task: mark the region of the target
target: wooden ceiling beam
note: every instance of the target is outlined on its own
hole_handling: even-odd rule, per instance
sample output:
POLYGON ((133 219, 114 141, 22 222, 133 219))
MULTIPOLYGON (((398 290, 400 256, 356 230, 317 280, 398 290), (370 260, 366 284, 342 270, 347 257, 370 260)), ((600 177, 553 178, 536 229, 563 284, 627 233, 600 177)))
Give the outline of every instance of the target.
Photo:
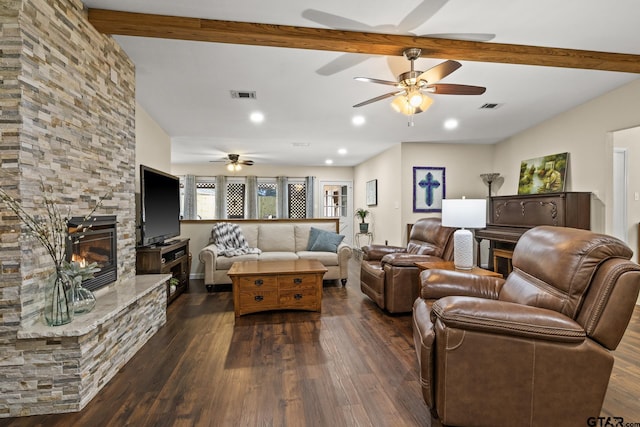
POLYGON ((533 46, 445 39, 412 36, 357 32, 327 29, 228 21, 137 13, 99 9, 88 9, 88 19, 97 30, 106 34, 237 44, 319 50, 392 56, 401 56, 405 48, 414 47, 422 49, 422 57, 483 62, 530 65, 636 73, 640 73, 640 55, 533 46))

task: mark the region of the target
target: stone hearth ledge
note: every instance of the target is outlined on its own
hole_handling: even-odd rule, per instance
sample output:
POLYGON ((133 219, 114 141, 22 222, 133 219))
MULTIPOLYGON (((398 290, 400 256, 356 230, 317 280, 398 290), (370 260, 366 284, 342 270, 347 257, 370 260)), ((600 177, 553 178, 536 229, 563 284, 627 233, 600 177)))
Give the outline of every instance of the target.
POLYGON ((59 326, 48 326, 41 322, 20 329, 17 333, 17 339, 23 339, 69 337, 79 337, 89 333, 116 316, 124 309, 159 287, 166 286, 166 282, 171 278, 171 274, 152 274, 148 275, 136 275, 133 287, 129 280, 96 292, 96 305, 90 313, 77 315, 71 323, 59 326))

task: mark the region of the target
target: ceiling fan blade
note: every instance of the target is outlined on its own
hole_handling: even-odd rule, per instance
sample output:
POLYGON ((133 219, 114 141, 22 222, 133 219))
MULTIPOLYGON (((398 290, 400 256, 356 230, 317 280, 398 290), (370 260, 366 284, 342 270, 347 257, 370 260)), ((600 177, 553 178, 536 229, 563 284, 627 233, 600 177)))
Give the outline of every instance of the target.
POLYGON ((316 70, 316 73, 320 75, 327 76, 343 71, 360 63, 372 57, 373 56, 362 54, 355 54, 345 53, 316 70))
POLYGON ((468 85, 454 84, 440 84, 427 85, 426 90, 430 93, 439 94, 462 95, 480 95, 486 92, 486 87, 468 85))
POLYGON ((408 32, 418 27, 426 22, 446 4, 449 0, 424 0, 415 8, 399 23, 397 27, 400 33, 408 32))
POLYGON ((365 77, 356 77, 353 79, 360 81, 374 83, 388 85, 395 86, 399 88, 403 87, 398 82, 378 79, 365 77))
POLYGON ((440 80, 447 76, 462 66, 458 61, 448 60, 435 66, 424 72, 419 76, 418 76, 417 80, 423 80, 430 84, 435 83, 440 80))
POLYGON ((363 23, 336 15, 313 9, 307 9, 302 12, 302 17, 321 25, 331 28, 342 30, 358 31, 363 32, 369 32, 373 30, 373 27, 363 23))
POLYGON ((254 161, 250 160, 241 160, 237 162, 244 165, 250 166, 254 164, 254 161))
POLYGON ((402 94, 406 92, 405 90, 400 90, 402 91, 393 92, 382 95, 362 102, 352 106, 355 108, 370 104, 381 100, 395 96, 402 94))
POLYGON ((467 41, 482 42, 486 42, 491 40, 495 38, 497 34, 489 33, 438 33, 436 34, 427 34, 419 36, 424 37, 446 39, 467 41))

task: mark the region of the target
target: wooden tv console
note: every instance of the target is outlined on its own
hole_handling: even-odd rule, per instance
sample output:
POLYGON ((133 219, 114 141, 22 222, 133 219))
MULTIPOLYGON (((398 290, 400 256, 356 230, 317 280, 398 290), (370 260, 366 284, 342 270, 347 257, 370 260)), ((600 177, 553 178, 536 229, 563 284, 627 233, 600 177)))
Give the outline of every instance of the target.
POLYGON ((173 292, 171 290, 171 285, 167 281, 167 305, 189 288, 190 257, 189 248, 189 239, 179 239, 168 244, 148 247, 138 247, 136 250, 136 274, 157 274, 164 273, 171 274, 173 278, 177 279, 178 283, 173 292))

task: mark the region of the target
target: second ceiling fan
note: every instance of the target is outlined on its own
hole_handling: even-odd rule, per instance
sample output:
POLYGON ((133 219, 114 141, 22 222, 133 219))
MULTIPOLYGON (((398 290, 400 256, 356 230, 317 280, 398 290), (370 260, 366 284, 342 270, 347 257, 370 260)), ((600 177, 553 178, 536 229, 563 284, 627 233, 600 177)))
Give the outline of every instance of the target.
POLYGON ((387 85, 396 87, 397 90, 362 102, 352 107, 359 107, 392 97, 396 97, 390 105, 397 111, 410 116, 423 112, 434 102, 425 93, 452 95, 481 95, 486 91, 486 87, 456 84, 436 83, 462 66, 459 62, 450 60, 441 63, 423 72, 414 69, 414 61, 420 57, 421 49, 415 48, 409 48, 404 51, 404 56, 411 62, 411 70, 398 75, 398 81, 390 81, 364 77, 355 77, 356 80, 387 85))
POLYGON ((226 162, 228 171, 238 171, 242 169, 241 165, 252 166, 255 162, 252 160, 239 160, 240 154, 228 154, 225 160, 215 160, 210 162, 226 162))

